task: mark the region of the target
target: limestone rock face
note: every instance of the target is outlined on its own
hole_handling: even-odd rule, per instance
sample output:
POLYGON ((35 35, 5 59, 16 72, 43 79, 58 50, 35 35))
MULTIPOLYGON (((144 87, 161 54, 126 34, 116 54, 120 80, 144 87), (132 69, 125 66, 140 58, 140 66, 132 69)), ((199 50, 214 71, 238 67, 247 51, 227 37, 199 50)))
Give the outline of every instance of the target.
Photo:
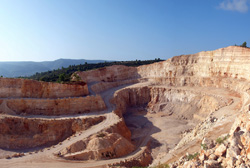
POLYGON ((168 78, 170 83, 174 84, 177 78, 182 79, 178 83, 183 85, 188 84, 189 76, 196 76, 200 78, 215 77, 219 78, 222 77, 226 77, 240 79, 244 78, 245 79, 250 79, 249 75, 247 73, 250 68, 249 66, 250 50, 249 48, 240 47, 236 46, 230 46, 228 47, 219 49, 212 51, 206 51, 200 52, 196 54, 177 56, 163 62, 138 67, 138 73, 141 77, 154 78, 168 78))
POLYGON ((119 134, 125 138, 126 139, 130 141, 131 139, 131 133, 130 131, 126 125, 124 120, 122 119, 120 119, 117 123, 112 126, 108 128, 103 129, 103 131, 110 133, 115 133, 119 134))
POLYGON ((148 108, 146 109, 152 113, 161 112, 167 115, 176 115, 183 118, 188 119, 193 119, 198 121, 203 120, 212 112, 227 105, 231 103, 231 99, 222 97, 214 97, 216 96, 202 93, 203 95, 197 90, 186 90, 182 88, 172 88, 161 86, 162 87, 152 86, 146 86, 142 87, 130 87, 122 89, 118 91, 114 94, 114 98, 112 99, 112 103, 116 104, 116 110, 118 115, 124 114, 128 107, 132 107, 143 106, 148 108))
POLYGON ((115 66, 106 67, 95 70, 88 71, 82 72, 76 72, 81 78, 84 82, 89 83, 98 81, 99 82, 111 82, 120 81, 128 79, 132 79, 138 77, 137 71, 135 67, 128 67, 124 66, 114 65, 115 66))
POLYGON ((91 89, 96 93, 100 93, 109 89, 110 89, 123 85, 133 84, 138 82, 138 79, 130 79, 126 80, 113 82, 100 82, 95 84, 91 86, 91 89))
MULTIPOLYGON (((47 83, 21 79, 0 79, 0 147, 12 149, 24 149, 61 143, 61 147, 57 147, 51 152, 39 153, 37 156, 42 156, 44 160, 48 157, 53 165, 64 159, 73 160, 102 160, 96 165, 86 162, 69 162, 69 168, 74 163, 73 167, 85 167, 102 166, 122 166, 126 167, 141 166, 148 166, 153 159, 153 167, 160 163, 172 163, 171 167, 250 167, 250 123, 249 119, 250 103, 250 49, 236 46, 230 46, 218 50, 202 52, 195 54, 177 56, 165 61, 138 67, 114 66, 83 72, 76 72, 84 83, 77 85, 66 85, 47 83), (52 154, 62 158, 53 160, 52 154), (92 96, 83 97, 91 92, 92 96)), ((38 162, 37 157, 17 160, 34 164, 38 162)), ((1 160, 7 165, 11 164, 5 160, 1 160)), ((20 162, 20 167, 24 167, 20 162)))
POLYGON ((72 97, 85 96, 89 94, 88 88, 86 84, 85 83, 79 84, 62 84, 54 83, 40 82, 32 80, 22 79, 0 78, 0 98, 53 98, 72 97))
POLYGON ((104 117, 100 116, 102 117, 98 117, 87 119, 78 119, 78 122, 72 119, 58 120, 47 120, 31 119, 27 119, 10 117, 0 118, 0 147, 7 149, 25 149, 40 146, 46 145, 46 146, 55 144, 65 139, 78 131, 85 130, 94 125, 104 120, 104 117))
MULTIPOLYGON (((6 108, 1 108, 0 112, 4 113, 8 113, 5 111, 9 110, 13 111, 15 114, 32 115, 57 115, 76 114, 87 113, 97 111, 101 111, 106 109, 106 106, 103 100, 100 95, 96 95, 98 96, 94 96, 80 97, 75 98, 53 99, 13 99, 3 100, 6 101, 7 110, 6 108)), ((4 107, 4 105, 5 104, 0 104, 0 108, 1 106, 4 107)))

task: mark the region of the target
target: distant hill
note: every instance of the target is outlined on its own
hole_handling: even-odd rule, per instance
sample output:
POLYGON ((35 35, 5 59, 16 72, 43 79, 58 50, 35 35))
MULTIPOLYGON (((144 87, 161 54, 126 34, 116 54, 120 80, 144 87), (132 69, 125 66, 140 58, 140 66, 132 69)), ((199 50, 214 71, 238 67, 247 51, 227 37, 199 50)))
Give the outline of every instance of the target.
POLYGON ((59 59, 54 61, 34 62, 30 61, 22 62, 0 62, 0 76, 9 77, 29 76, 30 76, 37 73, 42 72, 48 71, 64 67, 67 67, 71 65, 76 65, 85 64, 85 62, 90 63, 96 63, 105 62, 105 60, 93 60, 77 59, 79 60, 73 59, 59 59))

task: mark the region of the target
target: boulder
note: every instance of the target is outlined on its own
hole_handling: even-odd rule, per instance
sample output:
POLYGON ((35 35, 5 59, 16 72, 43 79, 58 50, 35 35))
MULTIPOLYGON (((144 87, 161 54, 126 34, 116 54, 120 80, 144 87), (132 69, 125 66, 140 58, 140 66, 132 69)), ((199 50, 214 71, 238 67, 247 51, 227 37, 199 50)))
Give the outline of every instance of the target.
POLYGON ((225 145, 224 144, 222 144, 220 145, 216 148, 214 155, 215 154, 216 156, 220 156, 224 155, 227 149, 225 145))

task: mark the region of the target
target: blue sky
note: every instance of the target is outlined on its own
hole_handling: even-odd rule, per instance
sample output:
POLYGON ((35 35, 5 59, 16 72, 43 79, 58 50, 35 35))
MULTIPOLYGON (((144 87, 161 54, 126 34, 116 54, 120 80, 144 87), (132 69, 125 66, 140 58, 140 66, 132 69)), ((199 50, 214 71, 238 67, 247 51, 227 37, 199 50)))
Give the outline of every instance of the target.
POLYGON ((250 0, 0 0, 0 61, 38 61, 53 60, 61 58, 82 59, 127 60, 133 60, 137 59, 144 60, 158 58, 167 59, 173 56, 184 54, 189 54, 206 50, 211 50, 236 44, 241 44, 245 41, 249 42, 250 47, 250 17, 249 10, 250 0))

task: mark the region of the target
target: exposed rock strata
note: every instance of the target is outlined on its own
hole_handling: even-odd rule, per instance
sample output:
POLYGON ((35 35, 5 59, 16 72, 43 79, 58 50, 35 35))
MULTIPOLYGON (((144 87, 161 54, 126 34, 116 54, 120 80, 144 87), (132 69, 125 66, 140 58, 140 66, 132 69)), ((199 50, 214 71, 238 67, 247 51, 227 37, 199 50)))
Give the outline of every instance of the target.
POLYGON ((22 79, 0 78, 0 98, 57 98, 70 97, 74 97, 85 96, 89 94, 87 85, 85 83, 79 84, 62 84, 54 83, 40 82, 32 80, 22 79))
POLYGON ((219 96, 207 93, 203 93, 197 90, 188 90, 184 88, 172 88, 161 86, 162 87, 156 86, 145 86, 143 87, 130 87, 120 90, 116 92, 112 101, 116 105, 117 109, 116 111, 120 112, 125 113, 127 108, 130 107, 142 106, 146 107, 149 111, 157 113, 160 112, 164 112, 172 115, 174 111, 177 112, 173 115, 183 116, 187 119, 191 119, 195 118, 199 120, 200 119, 204 119, 211 113, 227 105, 231 104, 232 99, 219 96))
POLYGON ((131 79, 133 80, 128 80, 113 82, 100 82, 92 85, 91 88, 95 93, 100 93, 102 92, 110 89, 113 88, 123 85, 127 85, 137 83, 138 81, 138 79, 131 79))
MULTIPOLYGON (((206 135, 217 124, 208 124, 218 120, 215 118, 207 118, 212 112, 217 111, 222 107, 231 105, 235 100, 229 98, 229 99, 211 94, 212 95, 205 95, 201 92, 202 96, 196 96, 190 103, 190 97, 192 100, 192 94, 186 93, 188 97, 180 99, 176 101, 175 97, 181 98, 179 93, 165 95, 165 99, 160 95, 164 92, 163 88, 167 87, 185 87, 182 92, 188 92, 184 90, 188 87, 205 87, 213 89, 218 88, 222 88, 231 91, 233 96, 240 97, 241 101, 234 106, 235 110, 247 111, 247 106, 245 105, 250 104, 247 91, 249 87, 247 81, 249 78, 248 72, 250 68, 249 64, 250 50, 245 48, 231 46, 229 47, 207 52, 201 52, 196 54, 174 57, 164 62, 156 63, 151 65, 141 66, 134 70, 133 68, 132 77, 143 78, 147 79, 152 85, 165 85, 158 87, 160 91, 153 90, 156 92, 154 97, 150 93, 148 87, 123 89, 115 96, 117 101, 113 100, 112 101, 117 107, 116 113, 120 115, 126 112, 127 107, 132 106, 143 106, 148 108, 149 110, 157 112, 164 110, 164 108, 169 109, 173 108, 173 104, 168 99, 172 99, 175 103, 180 102, 179 107, 185 108, 195 112, 188 116, 184 113, 180 115, 187 119, 196 119, 198 123, 202 121, 195 129, 192 133, 195 133, 191 140, 187 134, 185 142, 180 142, 183 143, 177 146, 180 147, 188 142, 206 135), (184 105, 186 101, 186 107, 184 105)), ((108 79, 92 78, 88 82, 97 82, 101 81, 106 84, 106 88, 112 87, 112 83, 107 83, 108 79)), ((104 77, 111 75, 112 77, 112 72, 106 71, 105 75, 101 75, 104 77)), ((121 68, 123 72, 127 70, 121 68)), ((110 82, 116 81, 112 79, 110 82)), ((169 114, 173 113, 170 110, 169 114)), ((219 115, 222 112, 218 112, 219 115)))
POLYGON ((45 145, 47 146, 55 144, 65 139, 75 133, 87 129, 91 126, 96 124, 104 120, 104 117, 100 116, 100 117, 81 119, 74 120, 74 119, 49 120, 32 119, 28 119, 12 117, 5 117, 0 119, 0 148, 11 149, 25 149, 45 145))
MULTIPOLYGON (((26 115, 62 115, 77 114, 88 113, 96 111, 102 111, 106 109, 106 106, 103 100, 100 95, 96 96, 79 97, 75 98, 53 99, 8 99, 3 101, 6 101, 7 109, 12 111, 16 114, 21 115, 19 114, 26 115)), ((6 113, 6 109, 2 108, 0 111, 2 113, 6 113)))
POLYGON ((98 82, 110 82, 121 81, 138 77, 137 71, 135 67, 128 67, 124 66, 114 65, 115 66, 106 67, 95 70, 88 71, 82 72, 77 72, 77 74, 81 77, 82 81, 87 82, 85 83, 98 82))
MULTIPOLYGON (((88 137, 79 140, 77 136, 74 142, 61 150, 60 156, 67 159, 86 160, 100 160, 100 165, 121 166, 129 167, 134 166, 147 166, 153 158, 153 164, 178 161, 171 166, 196 167, 215 167, 221 165, 225 167, 242 166, 248 166, 250 157, 248 113, 250 102, 249 92, 250 88, 249 80, 250 62, 250 49, 235 46, 231 46, 226 48, 189 55, 185 55, 174 57, 166 61, 138 67, 113 66, 85 72, 76 72, 81 77, 82 81, 88 84, 94 93, 101 93, 107 104, 109 96, 107 93, 114 93, 111 102, 114 106, 113 112, 117 115, 110 119, 116 120, 107 127, 103 126, 102 132, 98 126, 88 132, 88 137), (143 115, 144 122, 130 123, 132 134, 127 127, 124 118, 125 114, 131 114, 133 110, 129 111, 131 107, 135 109, 143 109, 141 113, 137 111, 136 115, 143 115), (199 152, 197 161, 189 160, 185 157, 179 158, 187 152, 199 152), (228 132, 231 137, 222 144, 215 145, 215 139, 228 132), (174 130, 167 129, 169 133, 163 130, 172 120, 181 126, 172 124, 174 130), (126 158, 101 162, 104 159, 122 157, 126 158), (206 144, 209 149, 204 149, 200 150, 201 143, 206 144), (174 137, 162 137, 161 132, 174 137), (132 137, 132 142, 139 141, 134 147, 130 141, 132 137), (123 144, 127 147, 128 151, 122 149, 123 144), (239 113, 241 117, 234 122, 239 113), (157 117, 158 122, 152 118, 157 117), (158 148, 162 153, 157 153, 158 148), (169 123, 161 123, 168 120, 169 123)), ((42 111, 43 115, 68 113, 69 114, 77 113, 79 108, 71 110, 72 102, 80 103, 77 98, 67 102, 63 100, 45 100, 40 104, 34 100, 26 104, 19 100, 15 102, 4 99, 0 100, 2 112, 5 107, 13 110, 5 110, 5 114, 20 114, 25 109, 24 114, 38 114, 42 111), (55 107, 58 102, 63 109, 55 107), (44 111, 37 107, 44 107, 44 111), (22 106, 29 104, 27 108, 22 106)), ((20 80, 16 88, 11 86, 15 83, 10 83, 10 90, 5 83, 3 88, 0 92, 5 98, 15 93, 19 97, 32 96, 37 87, 30 86, 35 89, 20 89, 20 80)), ((42 89, 43 93, 39 93, 39 97, 59 97, 64 94, 55 95, 49 94, 42 89)), ((64 126, 74 129, 81 130, 78 123, 70 124, 64 126)), ((96 106, 95 101, 90 101, 85 105, 96 106)), ((111 105, 108 105, 109 114, 111 114, 111 105)), ((13 135, 14 139, 21 135, 13 135)), ((63 125, 58 130, 65 129, 63 125)), ((83 110, 85 106, 79 105, 83 110)), ((4 124, 2 128, 8 128, 4 124)), ((87 167, 92 165, 85 163, 87 167)), ((85 110, 81 113, 89 112, 85 110)))

